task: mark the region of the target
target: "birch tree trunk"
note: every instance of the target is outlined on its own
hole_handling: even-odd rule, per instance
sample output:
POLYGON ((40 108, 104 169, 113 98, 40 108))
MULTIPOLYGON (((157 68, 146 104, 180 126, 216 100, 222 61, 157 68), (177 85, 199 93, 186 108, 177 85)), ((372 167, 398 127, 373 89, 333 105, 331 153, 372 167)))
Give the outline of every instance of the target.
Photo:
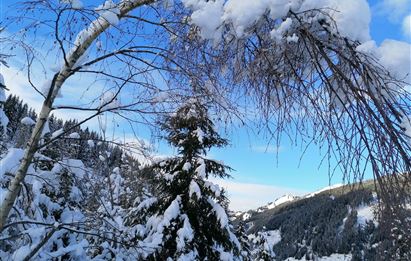
MULTIPOLYGON (((24 156, 16 173, 14 178, 10 182, 7 193, 0 207, 0 233, 6 224, 7 218, 19 193, 21 185, 25 178, 28 168, 32 161, 40 140, 42 137, 42 132, 51 112, 53 103, 63 84, 72 74, 77 62, 90 46, 94 40, 110 26, 110 23, 102 17, 99 17, 91 23, 87 29, 88 33, 87 36, 74 46, 72 50, 66 58, 64 64, 58 73, 55 74, 51 83, 49 91, 44 101, 37 121, 35 125, 25 151, 24 156)), ((152 0, 122 0, 118 5, 120 10, 119 19, 123 18, 127 13, 141 6, 155 2, 152 0)))

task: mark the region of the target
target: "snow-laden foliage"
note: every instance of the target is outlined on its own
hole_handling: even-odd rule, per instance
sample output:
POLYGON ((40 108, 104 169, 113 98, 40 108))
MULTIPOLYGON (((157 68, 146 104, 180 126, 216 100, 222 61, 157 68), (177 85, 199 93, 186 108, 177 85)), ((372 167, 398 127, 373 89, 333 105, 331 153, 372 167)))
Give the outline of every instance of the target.
MULTIPOLYGON (((7 223, 2 233, 0 252, 0 260, 50 260, 55 259, 84 260, 110 260, 115 257, 130 260, 141 252, 129 242, 138 227, 126 227, 123 222, 126 212, 135 198, 141 194, 141 181, 137 178, 138 162, 119 148, 104 142, 97 142, 97 145, 90 146, 92 140, 102 140, 96 133, 76 127, 75 131, 67 132, 76 122, 64 122, 53 117, 49 121, 49 132, 45 133, 43 139, 44 147, 36 154, 33 162, 29 167, 27 177, 7 223), (51 143, 47 142, 57 134, 65 137, 51 143), (103 153, 107 159, 102 163, 98 158, 103 153)), ((29 130, 33 127, 29 119, 37 118, 35 114, 17 98, 11 95, 4 104, 6 114, 10 118, 7 139, 1 142, 7 149, 0 157, 0 201, 5 194, 9 181, 15 174, 25 151, 21 147, 28 139, 29 130)))
POLYGON ((224 146, 227 142, 218 135, 207 113, 207 109, 200 101, 192 99, 177 110, 175 114, 165 117, 161 123, 162 128, 165 132, 167 141, 178 148, 179 156, 163 159, 156 162, 147 170, 152 176, 153 196, 138 202, 127 216, 127 225, 142 226, 142 234, 136 234, 136 240, 142 240, 139 244, 147 254, 143 256, 144 259, 163 260, 170 258, 174 260, 203 260, 207 258, 211 260, 241 260, 241 246, 230 224, 227 212, 227 201, 224 191, 220 190, 218 186, 205 179, 209 177, 228 177, 226 171, 227 167, 220 163, 205 157, 207 152, 210 148, 224 146))
POLYGON ((310 22, 314 22, 319 19, 328 19, 334 25, 330 25, 329 29, 340 33, 344 36, 353 40, 366 41, 370 39, 369 30, 369 25, 371 18, 370 8, 365 0, 351 0, 347 1, 329 0, 316 1, 308 0, 303 1, 299 0, 274 0, 268 1, 264 0, 248 1, 229 0, 227 1, 218 0, 214 1, 194 0, 183 0, 184 5, 188 8, 192 9, 191 22, 199 27, 202 37, 208 39, 213 39, 219 41, 222 37, 223 29, 225 25, 230 25, 235 33, 237 37, 247 37, 252 28, 262 17, 267 15, 270 19, 279 21, 284 20, 283 22, 272 28, 272 39, 280 41, 285 36, 293 20, 289 17, 285 19, 290 12, 295 13, 300 13, 312 10, 322 10, 323 14, 313 17, 310 22))
POLYGON ((5 87, 6 89, 6 87, 3 75, 0 72, 0 131, 2 131, 3 135, 6 134, 7 130, 8 129, 6 129, 9 122, 9 120, 7 116, 5 114, 3 108, 3 104, 6 100, 5 87))

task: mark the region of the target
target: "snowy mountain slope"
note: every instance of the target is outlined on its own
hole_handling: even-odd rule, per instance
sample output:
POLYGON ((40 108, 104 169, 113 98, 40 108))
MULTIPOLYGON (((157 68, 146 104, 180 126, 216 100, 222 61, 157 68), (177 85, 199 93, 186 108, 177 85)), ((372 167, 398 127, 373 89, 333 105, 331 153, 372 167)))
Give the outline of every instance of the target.
POLYGON ((270 203, 266 206, 268 210, 269 209, 272 209, 284 203, 293 201, 298 199, 299 197, 288 194, 276 199, 274 202, 270 203))
POLYGON ((314 192, 312 192, 302 197, 296 196, 289 194, 287 194, 275 199, 274 201, 270 202, 263 206, 259 207, 256 209, 251 209, 247 211, 238 211, 234 213, 233 214, 235 219, 241 218, 244 222, 252 216, 254 212, 260 213, 277 207, 286 203, 294 202, 294 201, 305 198, 309 198, 319 194, 329 192, 335 188, 339 188, 345 186, 342 184, 335 184, 337 185, 333 185, 325 187, 314 192))
MULTIPOLYGON (((298 198, 286 196, 258 209, 236 214, 236 219, 234 223, 245 223, 249 234, 267 233, 271 231, 281 231, 281 239, 274 244, 273 249, 277 260, 384 260, 377 257, 396 251, 401 247, 410 250, 409 246, 405 245, 397 236, 387 235, 382 224, 376 215, 377 205, 377 200, 372 181, 368 181, 359 186, 339 186, 328 187, 309 194, 304 197, 298 198), (283 204, 274 204, 279 202, 283 204)), ((406 213, 411 217, 411 208, 406 213)))
POLYGON ((331 185, 323 188, 314 192, 308 194, 303 197, 305 198, 309 198, 319 194, 323 192, 330 191, 330 190, 344 186, 344 184, 334 184, 336 185, 331 185))

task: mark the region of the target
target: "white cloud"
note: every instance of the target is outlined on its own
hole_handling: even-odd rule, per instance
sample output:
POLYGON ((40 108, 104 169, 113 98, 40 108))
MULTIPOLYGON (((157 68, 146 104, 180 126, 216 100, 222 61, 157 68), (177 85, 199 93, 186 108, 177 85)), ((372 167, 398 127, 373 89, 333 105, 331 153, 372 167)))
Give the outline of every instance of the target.
POLYGON ((375 10, 377 14, 382 15, 387 15, 390 21, 394 23, 398 23, 401 22, 402 18, 409 12, 411 4, 411 0, 382 0, 384 1, 380 1, 375 7, 375 10))
POLYGON ((33 108, 37 111, 39 111, 41 107, 43 99, 41 95, 36 92, 30 85, 28 81, 27 76, 23 71, 21 71, 14 67, 1 67, 1 72, 4 76, 6 85, 9 90, 8 94, 12 93, 18 96, 26 102, 29 106, 33 108))
POLYGON ((253 152, 264 153, 278 153, 284 150, 284 148, 280 146, 262 145, 255 145, 257 146, 252 146, 251 149, 253 152))
POLYGON ((278 198, 286 194, 291 194, 297 196, 307 194, 307 191, 299 190, 291 188, 280 187, 268 185, 248 183, 242 183, 228 180, 216 179, 211 180, 218 184, 226 190, 230 201, 230 209, 236 211, 240 210, 243 211, 251 209, 255 209, 268 203, 273 201, 278 198))
POLYGON ((381 45, 378 49, 378 53, 380 57, 379 62, 387 69, 398 79, 403 80, 407 82, 411 82, 411 77, 410 73, 411 69, 411 46, 409 43, 393 40, 388 39, 383 41, 381 45))
MULTIPOLYGON (((411 14, 407 16, 403 19, 402 28, 402 29, 404 36, 409 38, 411 37, 411 14)), ((408 39, 410 40, 411 40, 411 39, 408 39)))

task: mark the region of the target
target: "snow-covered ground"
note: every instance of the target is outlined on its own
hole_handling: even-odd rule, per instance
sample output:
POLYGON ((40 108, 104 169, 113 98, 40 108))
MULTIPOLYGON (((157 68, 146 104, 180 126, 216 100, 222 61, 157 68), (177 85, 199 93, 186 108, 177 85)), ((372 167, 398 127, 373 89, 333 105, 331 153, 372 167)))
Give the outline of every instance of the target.
POLYGON ((329 186, 323 188, 319 190, 306 195, 305 198, 309 198, 321 193, 327 191, 340 187, 344 186, 344 184, 337 184, 329 186))
POLYGON ((291 195, 287 194, 277 199, 273 202, 268 204, 267 207, 268 209, 272 209, 275 208, 275 207, 287 202, 293 201, 297 199, 298 199, 298 197, 291 195))
POLYGON ((375 225, 378 225, 378 223, 374 214, 374 206, 372 205, 362 205, 356 209, 357 213, 357 220, 358 224, 362 226, 366 225, 366 222, 369 221, 373 221, 375 225))
MULTIPOLYGON (((349 261, 353 258, 352 257, 349 253, 348 255, 342 254, 331 254, 333 255, 323 257, 319 257, 316 259, 314 260, 319 261, 349 261)), ((288 261, 293 261, 302 260, 306 260, 305 258, 301 259, 289 258, 285 260, 288 261)))

